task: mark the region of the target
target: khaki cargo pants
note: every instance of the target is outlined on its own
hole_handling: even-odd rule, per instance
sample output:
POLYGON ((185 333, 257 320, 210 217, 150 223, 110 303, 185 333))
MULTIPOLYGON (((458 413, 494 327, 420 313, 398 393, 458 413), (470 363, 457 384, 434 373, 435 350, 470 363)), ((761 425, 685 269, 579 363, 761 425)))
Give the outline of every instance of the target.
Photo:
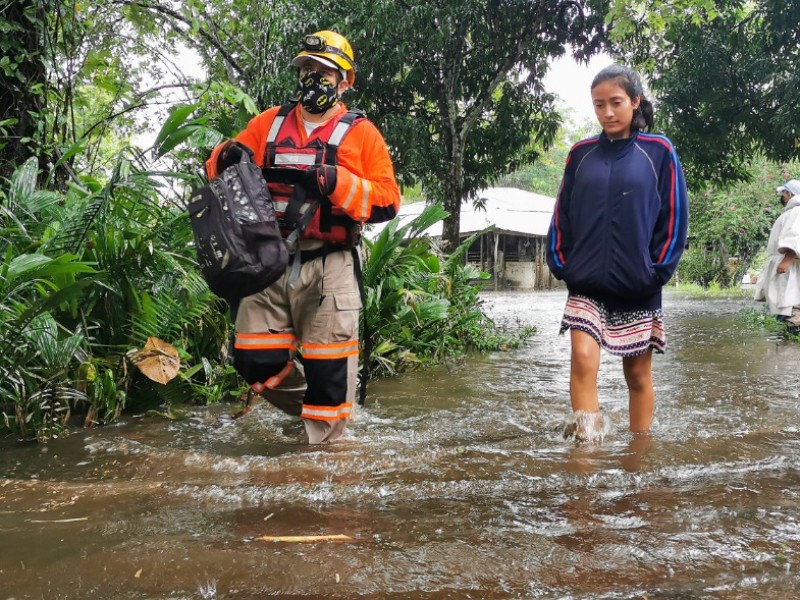
POLYGON ((237 312, 234 351, 234 366, 254 390, 285 412, 302 418, 308 443, 315 444, 333 441, 342 435, 355 404, 359 346, 359 315, 362 304, 354 267, 354 252, 350 250, 330 250, 325 254, 303 263, 296 281, 291 282, 291 265, 279 280, 263 291, 243 299, 237 312))

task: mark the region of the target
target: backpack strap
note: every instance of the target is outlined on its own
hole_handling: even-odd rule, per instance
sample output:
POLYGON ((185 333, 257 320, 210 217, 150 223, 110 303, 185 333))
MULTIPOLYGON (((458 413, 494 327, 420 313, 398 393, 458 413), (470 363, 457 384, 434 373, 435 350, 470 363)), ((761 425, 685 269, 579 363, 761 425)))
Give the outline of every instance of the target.
MULTIPOLYGON (((299 218, 294 229, 285 240, 289 254, 290 271, 289 286, 293 288, 296 282, 299 277, 302 260, 301 252, 299 246, 299 241, 305 229, 312 219, 319 206, 319 201, 315 200, 307 207, 306 212, 299 218)), ((299 190, 302 186, 296 186, 299 190)), ((302 196, 305 197, 305 192, 302 196)))

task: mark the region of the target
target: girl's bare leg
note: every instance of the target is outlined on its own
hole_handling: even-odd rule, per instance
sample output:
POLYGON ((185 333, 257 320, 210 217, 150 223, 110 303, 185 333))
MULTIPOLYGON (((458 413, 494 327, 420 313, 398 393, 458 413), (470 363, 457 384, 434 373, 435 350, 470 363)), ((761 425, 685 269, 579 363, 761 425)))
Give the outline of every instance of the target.
POLYGON ((599 412, 599 406, 597 384, 597 379, 600 363, 600 347, 593 337, 581 330, 571 329, 571 360, 570 383, 570 396, 573 412, 583 411, 588 412, 599 412))
POLYGON ((629 392, 630 431, 637 433, 647 432, 650 428, 655 406, 655 395, 652 378, 652 348, 643 354, 636 357, 623 357, 623 369, 629 392))

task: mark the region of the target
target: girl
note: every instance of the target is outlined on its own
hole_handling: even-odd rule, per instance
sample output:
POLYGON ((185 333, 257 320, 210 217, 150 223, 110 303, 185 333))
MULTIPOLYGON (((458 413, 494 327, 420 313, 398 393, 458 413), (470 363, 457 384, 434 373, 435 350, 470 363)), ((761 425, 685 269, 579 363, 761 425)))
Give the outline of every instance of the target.
POLYGON ((653 126, 653 106, 645 97, 639 76, 629 68, 611 64, 595 77, 590 88, 596 116, 603 130, 600 135, 577 142, 570 150, 548 235, 547 262, 555 277, 564 280, 569 292, 560 332, 570 331, 571 345, 570 395, 579 439, 591 439, 599 434, 599 406, 597 386, 601 347, 622 358, 623 370, 629 392, 630 431, 649 432, 655 403, 652 375, 652 350, 663 353, 666 345, 662 308, 661 287, 672 277, 685 246, 688 217, 688 199, 683 173, 672 143, 664 136, 645 133, 653 126))

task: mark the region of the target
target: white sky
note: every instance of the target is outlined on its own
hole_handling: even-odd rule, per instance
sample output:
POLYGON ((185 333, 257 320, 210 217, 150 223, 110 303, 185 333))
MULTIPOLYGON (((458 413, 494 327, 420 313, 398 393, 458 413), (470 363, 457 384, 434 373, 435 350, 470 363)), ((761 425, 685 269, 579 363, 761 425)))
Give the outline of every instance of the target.
POLYGON ((568 54, 553 62, 544 80, 545 89, 549 92, 557 95, 572 114, 567 116, 571 116, 576 123, 580 123, 586 118, 594 120, 594 113, 591 100, 590 87, 592 79, 600 70, 613 62, 612 58, 605 54, 600 54, 591 58, 588 65, 580 64, 568 54))

